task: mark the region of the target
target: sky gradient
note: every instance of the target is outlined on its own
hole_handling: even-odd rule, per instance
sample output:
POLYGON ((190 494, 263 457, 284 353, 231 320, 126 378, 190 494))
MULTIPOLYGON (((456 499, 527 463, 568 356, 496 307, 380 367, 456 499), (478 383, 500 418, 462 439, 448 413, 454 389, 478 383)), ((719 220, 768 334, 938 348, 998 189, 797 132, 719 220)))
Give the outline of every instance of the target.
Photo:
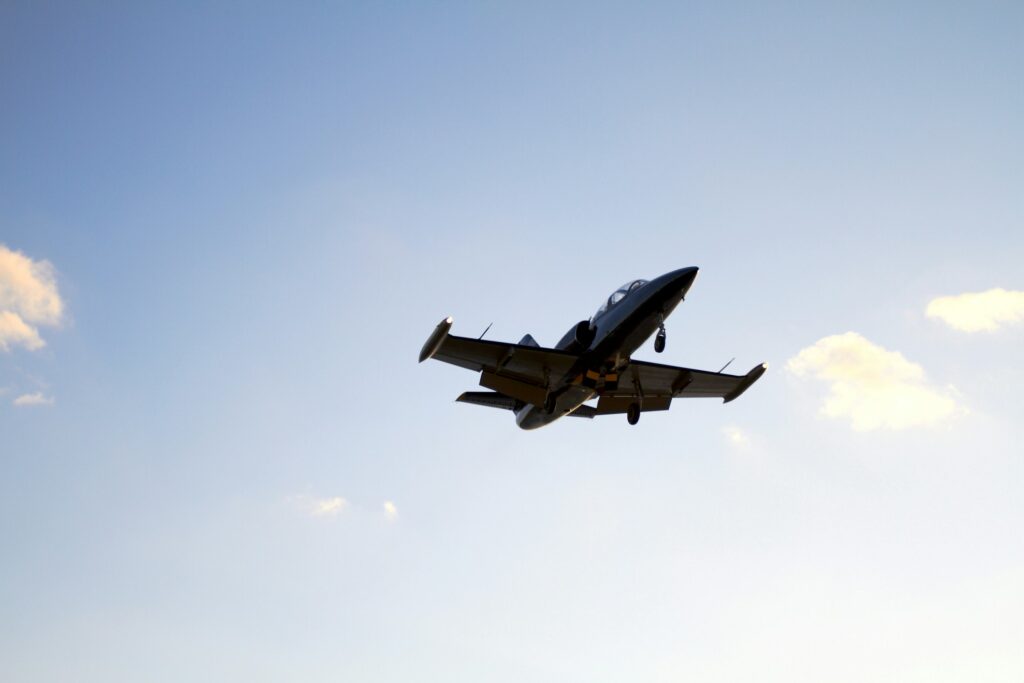
POLYGON ((1018 3, 704 4, 219 4, 206 6, 15 3, 0 7, 0 673, 2 681, 926 681, 1019 682, 1024 676, 1024 450, 1024 160, 1024 11, 1018 3), (443 363, 415 364, 421 344, 439 320, 452 314, 456 334, 514 341, 528 333, 550 346, 622 283, 695 264, 702 270, 687 299, 668 321, 668 349, 659 358, 648 343, 636 357, 713 370, 734 357, 737 372, 767 360, 770 371, 737 402, 683 401, 630 427, 624 417, 562 421, 536 432, 520 432, 509 413, 452 402, 478 378, 443 363))

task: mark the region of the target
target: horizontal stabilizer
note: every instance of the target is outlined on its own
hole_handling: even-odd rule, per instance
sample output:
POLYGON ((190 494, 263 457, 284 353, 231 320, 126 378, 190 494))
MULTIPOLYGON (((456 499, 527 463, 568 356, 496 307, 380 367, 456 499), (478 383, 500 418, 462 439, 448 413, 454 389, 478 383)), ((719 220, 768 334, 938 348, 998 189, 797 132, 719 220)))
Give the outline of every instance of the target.
MULTIPOLYGON (((497 392, 465 392, 458 397, 456 401, 500 409, 515 410, 516 406, 516 399, 497 392)), ((571 416, 592 419, 597 413, 596 409, 592 406, 584 404, 579 406, 576 410, 568 414, 571 416)))
POLYGON ((465 392, 456 399, 457 402, 462 402, 489 407, 509 410, 513 410, 515 405, 515 399, 509 397, 497 392, 485 391, 481 392, 465 392))

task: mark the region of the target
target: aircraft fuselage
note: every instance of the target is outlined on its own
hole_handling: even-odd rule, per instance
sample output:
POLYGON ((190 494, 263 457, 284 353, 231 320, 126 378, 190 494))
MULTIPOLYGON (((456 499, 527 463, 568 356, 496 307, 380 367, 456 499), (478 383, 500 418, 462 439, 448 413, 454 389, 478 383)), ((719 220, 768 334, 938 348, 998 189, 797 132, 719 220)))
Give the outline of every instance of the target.
POLYGON ((571 413, 597 394, 597 388, 575 381, 589 371, 603 376, 616 374, 628 364, 630 356, 655 333, 687 294, 698 272, 698 267, 688 267, 668 273, 628 291, 619 302, 603 307, 590 322, 589 330, 584 334, 586 345, 581 345, 577 326, 573 327, 554 348, 565 350, 571 349, 580 354, 579 361, 564 375, 550 380, 548 405, 542 406, 526 403, 515 410, 517 425, 523 429, 537 429, 571 413))

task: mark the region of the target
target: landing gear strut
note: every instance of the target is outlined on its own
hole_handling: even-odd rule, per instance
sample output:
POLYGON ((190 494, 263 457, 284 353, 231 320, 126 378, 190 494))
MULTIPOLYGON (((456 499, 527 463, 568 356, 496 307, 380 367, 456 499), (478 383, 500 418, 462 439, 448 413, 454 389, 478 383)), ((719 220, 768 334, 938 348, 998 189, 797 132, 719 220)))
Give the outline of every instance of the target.
POLYGON ((654 348, 657 353, 660 353, 664 351, 666 344, 666 331, 663 323, 661 324, 655 339, 654 348))
POLYGON ((640 418, 641 408, 638 403, 633 403, 629 405, 627 412, 627 420, 630 425, 636 425, 640 418))

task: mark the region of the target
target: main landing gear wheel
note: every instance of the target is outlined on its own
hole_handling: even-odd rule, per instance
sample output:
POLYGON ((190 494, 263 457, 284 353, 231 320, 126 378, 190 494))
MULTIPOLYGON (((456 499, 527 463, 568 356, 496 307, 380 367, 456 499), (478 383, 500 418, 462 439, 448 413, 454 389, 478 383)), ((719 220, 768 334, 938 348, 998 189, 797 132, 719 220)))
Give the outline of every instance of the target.
POLYGON ((543 409, 544 407, 545 412, 549 414, 553 413, 556 405, 556 396, 550 393, 545 399, 543 409))
POLYGON ((640 418, 641 408, 638 403, 631 403, 627 410, 627 419, 630 425, 636 425, 640 418))

